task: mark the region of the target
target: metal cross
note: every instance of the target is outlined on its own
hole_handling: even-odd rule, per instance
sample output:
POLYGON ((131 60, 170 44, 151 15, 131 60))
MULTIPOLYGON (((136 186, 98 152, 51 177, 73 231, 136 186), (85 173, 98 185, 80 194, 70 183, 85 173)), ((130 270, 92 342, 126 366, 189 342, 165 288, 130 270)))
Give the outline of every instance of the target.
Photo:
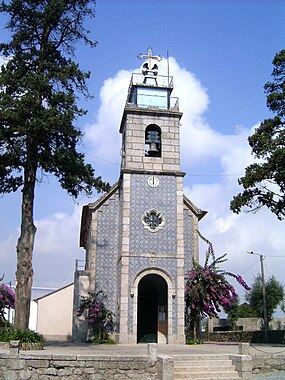
POLYGON ((148 66, 149 70, 152 70, 152 60, 162 61, 162 57, 158 55, 159 56, 153 56, 152 53, 152 49, 150 46, 147 50, 147 55, 143 55, 141 52, 137 57, 140 59, 148 59, 148 66))

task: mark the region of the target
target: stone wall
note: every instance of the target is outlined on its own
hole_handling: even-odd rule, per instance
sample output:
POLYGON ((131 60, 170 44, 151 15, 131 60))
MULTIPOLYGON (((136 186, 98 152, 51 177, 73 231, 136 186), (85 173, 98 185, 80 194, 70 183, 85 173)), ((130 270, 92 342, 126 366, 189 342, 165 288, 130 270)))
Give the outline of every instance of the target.
POLYGON ((159 379, 157 372, 157 362, 152 360, 147 356, 100 356, 78 355, 65 355, 53 354, 51 355, 43 354, 21 353, 16 355, 11 355, 11 352, 0 353, 0 380, 15 380, 19 379, 32 380, 48 380, 56 376, 56 380, 71 380, 75 379, 88 380, 132 379, 143 380, 150 380, 159 379))
MULTIPOLYGON (((281 370, 285 371, 285 357, 284 352, 282 356, 282 354, 267 354, 259 355, 261 354, 252 355, 252 370, 254 374, 259 373, 263 373, 281 370)), ((281 347, 280 352, 282 349, 281 347)))
MULTIPOLYGON (((264 343, 264 331, 221 331, 219 332, 214 332, 206 334, 202 334, 202 339, 206 339, 211 341, 222 342, 243 342, 260 343, 264 343)), ((285 331, 283 330, 278 331, 274 330, 274 331, 270 330, 268 333, 268 343, 281 344, 285 344, 285 331)))
MULTIPOLYGON (((236 330, 247 331, 257 331, 263 329, 263 318, 239 318, 236 324, 236 330)), ((208 331, 211 332, 223 331, 227 331, 231 330, 231 322, 227 319, 217 318, 213 318, 208 320, 208 331)), ((273 318, 269 323, 269 330, 285 330, 285 318, 273 318)))

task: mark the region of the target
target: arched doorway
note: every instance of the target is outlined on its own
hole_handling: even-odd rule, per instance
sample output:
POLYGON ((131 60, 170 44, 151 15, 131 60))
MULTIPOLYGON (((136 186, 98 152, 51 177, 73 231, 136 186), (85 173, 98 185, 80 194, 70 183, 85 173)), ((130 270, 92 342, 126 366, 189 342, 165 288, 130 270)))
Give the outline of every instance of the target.
POLYGON ((141 279, 138 286, 138 297, 137 320, 137 343, 148 343, 152 342, 161 343, 167 343, 167 308, 168 290, 166 281, 160 276, 156 274, 148 274, 141 279))

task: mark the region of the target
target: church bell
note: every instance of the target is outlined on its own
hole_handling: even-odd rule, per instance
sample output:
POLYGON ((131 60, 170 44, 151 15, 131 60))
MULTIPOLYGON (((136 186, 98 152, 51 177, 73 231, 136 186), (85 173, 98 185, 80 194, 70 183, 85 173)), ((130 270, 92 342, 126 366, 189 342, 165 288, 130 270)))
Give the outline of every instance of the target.
POLYGON ((148 152, 150 153, 148 154, 153 154, 158 153, 158 150, 155 142, 151 142, 148 152))

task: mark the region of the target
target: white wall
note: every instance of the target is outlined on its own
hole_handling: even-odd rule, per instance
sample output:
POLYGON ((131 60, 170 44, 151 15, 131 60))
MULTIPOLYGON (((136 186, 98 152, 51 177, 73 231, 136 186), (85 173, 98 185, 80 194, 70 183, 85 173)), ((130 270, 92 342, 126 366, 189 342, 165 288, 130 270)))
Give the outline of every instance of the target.
POLYGON ((46 339, 65 340, 71 337, 72 333, 73 298, 73 294, 74 286, 71 284, 48 295, 38 299, 37 302, 38 306, 36 331, 43 335, 46 339))

